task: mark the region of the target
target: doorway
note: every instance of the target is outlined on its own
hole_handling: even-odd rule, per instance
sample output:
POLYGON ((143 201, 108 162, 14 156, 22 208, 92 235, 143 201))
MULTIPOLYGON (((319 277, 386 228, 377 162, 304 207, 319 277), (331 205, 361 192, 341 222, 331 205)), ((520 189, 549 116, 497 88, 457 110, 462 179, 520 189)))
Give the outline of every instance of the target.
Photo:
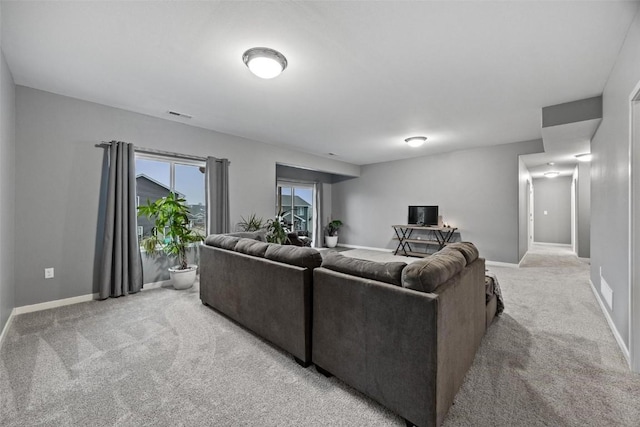
POLYGON ((317 233, 315 229, 315 214, 316 186, 312 183, 307 184, 294 182, 281 181, 277 181, 276 214, 282 217, 285 224, 289 231, 308 238, 312 240, 312 246, 314 246, 317 233))
POLYGON ((578 254, 578 218, 577 220, 578 212, 577 208, 578 204, 578 196, 577 191, 578 185, 577 180, 574 173, 571 185, 571 239, 572 251, 576 254, 578 254))
POLYGON ((571 248, 571 238, 572 230, 571 211, 572 205, 571 194, 571 187, 572 181, 571 177, 565 176, 550 178, 546 177, 538 178, 533 178, 534 198, 533 218, 535 222, 534 237, 534 242, 564 246, 571 248))
POLYGON ((630 96, 630 169, 631 177, 629 189, 629 247, 629 346, 630 367, 633 371, 640 372, 640 262, 636 262, 640 253, 640 197, 638 193, 640 189, 640 81, 630 96))
POLYGON ((527 181, 527 219, 528 223, 527 228, 528 241, 527 250, 530 250, 533 244, 534 226, 534 191, 532 182, 529 178, 527 181))

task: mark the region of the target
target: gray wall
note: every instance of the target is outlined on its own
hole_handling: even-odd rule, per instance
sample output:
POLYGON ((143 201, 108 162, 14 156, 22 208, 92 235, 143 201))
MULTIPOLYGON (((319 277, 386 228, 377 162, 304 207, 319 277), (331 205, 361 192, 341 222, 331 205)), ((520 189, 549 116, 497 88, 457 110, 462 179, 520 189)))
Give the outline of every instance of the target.
POLYGON ((588 120, 597 119, 602 117, 602 96, 598 96, 592 98, 580 100, 542 108, 542 127, 548 127, 578 122, 588 120))
POLYGON ((591 177, 590 173, 591 167, 590 163, 586 162, 578 162, 577 187, 577 199, 576 203, 577 207, 577 228, 578 232, 577 241, 578 245, 577 252, 578 256, 584 258, 590 258, 591 210, 591 177))
POLYGON ((0 331, 2 331, 15 305, 14 300, 15 283, 14 266, 15 222, 15 114, 15 88, 12 77, 5 60, 4 55, 0 49, 0 201, 0 261, 0 331))
POLYGON ((116 139, 134 143, 139 146, 202 156, 210 155, 230 159, 230 208, 231 224, 236 224, 241 216, 253 212, 266 218, 272 216, 275 203, 276 162, 318 169, 342 175, 359 175, 360 167, 331 159, 315 156, 233 136, 58 95, 20 86, 16 86, 16 210, 21 213, 16 218, 16 235, 20 236, 16 243, 16 306, 25 305, 95 293, 97 289, 98 236, 101 232, 98 222, 98 203, 101 191, 101 168, 106 150, 94 147, 99 141, 116 139), (44 267, 55 267, 55 278, 44 280, 43 273, 44 267))
POLYGON ((636 15, 603 92, 603 119, 591 143, 593 158, 591 166, 591 279, 599 293, 600 291, 600 267, 603 276, 613 291, 613 308, 610 313, 617 330, 627 346, 629 346, 629 267, 628 262, 629 250, 629 200, 628 194, 630 182, 629 159, 629 124, 630 106, 629 98, 640 79, 640 17, 636 15))
POLYGON ((371 247, 395 249, 392 224, 407 224, 407 205, 439 205, 439 211, 444 221, 459 228, 462 240, 474 242, 478 247, 482 256, 489 260, 516 264, 519 260, 519 236, 518 219, 519 197, 519 155, 542 152, 542 140, 529 141, 454 152, 363 166, 360 178, 333 184, 333 216, 342 220, 346 224, 341 230, 340 243, 371 247))
POLYGON ((572 177, 558 177, 553 179, 545 178, 537 178, 533 179, 534 198, 534 242, 562 244, 571 245, 571 189, 572 177), (543 214, 546 210, 547 214, 543 214))
POLYGON ((531 176, 523 160, 519 157, 518 162, 518 174, 519 178, 518 197, 518 207, 519 211, 518 218, 518 225, 519 229, 518 234, 518 263, 526 253, 528 249, 528 202, 529 198, 528 189, 528 182, 531 182, 531 176))
POLYGON ((276 167, 276 174, 278 179, 285 179, 309 182, 315 182, 328 183, 339 182, 348 179, 353 178, 353 176, 347 176, 330 173, 317 170, 306 169, 279 164, 276 167))
MULTIPOLYGON (((328 173, 320 171, 297 168, 284 165, 277 165, 276 173, 278 179, 312 182, 319 182, 322 186, 322 205, 320 211, 321 217, 321 230, 324 230, 325 226, 333 219, 332 214, 332 183, 339 182, 353 178, 353 176, 348 176, 328 173)), ((321 235, 318 243, 321 245, 324 243, 321 235)))

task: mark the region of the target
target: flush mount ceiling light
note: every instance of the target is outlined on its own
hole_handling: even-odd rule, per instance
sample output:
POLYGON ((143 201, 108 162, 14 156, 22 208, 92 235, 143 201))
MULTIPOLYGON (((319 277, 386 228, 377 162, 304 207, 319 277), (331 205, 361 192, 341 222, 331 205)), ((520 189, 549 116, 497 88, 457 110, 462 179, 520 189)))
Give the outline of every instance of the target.
POLYGON ((248 50, 242 56, 243 61, 252 73, 261 78, 266 79, 270 79, 276 77, 285 70, 288 64, 287 59, 279 52, 270 48, 260 47, 256 47, 248 50))
POLYGON ((585 154, 576 155, 577 160, 583 162, 588 162, 592 160, 592 154, 590 153, 583 153, 585 154))
POLYGON ((545 173, 544 172, 544 176, 548 178, 554 178, 558 176, 559 176, 559 172, 555 171, 550 171, 545 173))
POLYGON ((410 137, 405 139, 405 142, 411 147, 419 147, 424 144, 424 143, 427 139, 427 137, 421 136, 413 136, 415 137, 410 137))

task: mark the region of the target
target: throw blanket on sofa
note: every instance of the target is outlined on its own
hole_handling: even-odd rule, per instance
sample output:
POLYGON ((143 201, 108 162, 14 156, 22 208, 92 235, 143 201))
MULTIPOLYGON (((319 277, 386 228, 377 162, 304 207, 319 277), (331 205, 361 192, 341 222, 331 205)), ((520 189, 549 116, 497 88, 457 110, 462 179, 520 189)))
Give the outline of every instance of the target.
POLYGON ((487 297, 487 300, 489 300, 491 296, 495 294, 497 298, 497 306, 496 315, 500 315, 504 309, 504 305, 500 287, 498 281, 497 276, 493 273, 487 270, 485 272, 485 281, 487 297))

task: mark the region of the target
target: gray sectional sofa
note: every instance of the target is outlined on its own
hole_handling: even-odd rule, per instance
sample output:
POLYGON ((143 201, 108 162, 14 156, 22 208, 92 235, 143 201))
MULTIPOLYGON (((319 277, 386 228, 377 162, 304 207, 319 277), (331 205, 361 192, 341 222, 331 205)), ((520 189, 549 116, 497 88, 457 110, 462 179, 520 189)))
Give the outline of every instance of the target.
POLYGON ((432 256, 408 265, 401 262, 381 263, 345 257, 334 252, 325 253, 324 260, 316 249, 270 244, 249 238, 256 236, 211 235, 200 248, 200 292, 202 301, 292 354, 301 365, 315 364, 318 371, 326 375, 333 375, 402 416, 410 424, 421 426, 437 426, 441 424, 472 362, 486 329, 488 315, 485 302, 484 263, 472 243, 454 243, 432 256))
POLYGON ((311 363, 311 323, 312 271, 321 264, 322 258, 317 250, 310 248, 272 244, 252 239, 250 234, 234 235, 212 235, 207 237, 204 245, 200 245, 200 296, 203 303, 212 307, 293 355, 298 363, 306 367, 311 363))
POLYGON ((465 376, 472 363, 486 329, 486 316, 484 279, 485 263, 472 244, 456 244, 420 261, 405 266, 401 263, 375 263, 332 254, 325 257, 322 267, 314 270, 313 295, 312 360, 320 372, 333 375, 402 416, 410 424, 421 426, 437 426, 442 423, 465 376))

